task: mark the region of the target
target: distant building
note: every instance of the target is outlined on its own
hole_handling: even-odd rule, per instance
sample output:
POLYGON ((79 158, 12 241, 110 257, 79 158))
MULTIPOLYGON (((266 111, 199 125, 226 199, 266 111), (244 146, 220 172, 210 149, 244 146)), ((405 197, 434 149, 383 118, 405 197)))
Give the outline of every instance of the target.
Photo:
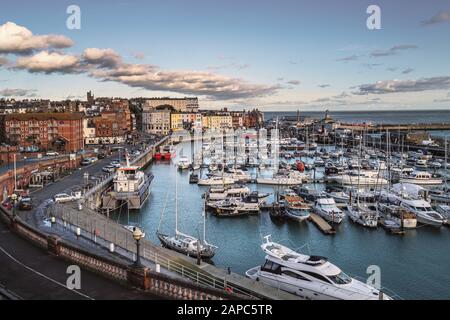
POLYGON ((171 130, 173 131, 177 131, 185 129, 185 130, 189 130, 197 128, 202 128, 202 115, 199 113, 177 112, 172 112, 171 115, 171 130))
POLYGON ((87 101, 89 105, 93 105, 95 103, 95 99, 93 93, 92 95, 91 91, 88 91, 87 94, 87 101))
POLYGON ((171 114, 175 109, 170 105, 161 105, 150 110, 146 111, 142 114, 142 124, 143 122, 142 128, 144 132, 152 134, 165 135, 169 134, 171 131, 171 114))
POLYGON ((221 111, 222 112, 215 112, 209 111, 202 114, 202 122, 203 128, 208 129, 229 129, 233 128, 233 119, 230 113, 221 111))
POLYGON ((83 113, 24 113, 22 114, 16 113, 14 114, 0 115, 0 140, 4 141, 12 145, 23 147, 33 146, 42 150, 58 150, 72 152, 80 150, 83 146, 83 113))
POLYGON ((143 112, 147 112, 160 106, 167 105, 171 106, 175 110, 173 111, 194 113, 198 112, 199 107, 198 102, 198 98, 196 97, 191 98, 187 97, 183 98, 173 98, 165 97, 163 98, 149 98, 145 100, 143 107, 143 112))

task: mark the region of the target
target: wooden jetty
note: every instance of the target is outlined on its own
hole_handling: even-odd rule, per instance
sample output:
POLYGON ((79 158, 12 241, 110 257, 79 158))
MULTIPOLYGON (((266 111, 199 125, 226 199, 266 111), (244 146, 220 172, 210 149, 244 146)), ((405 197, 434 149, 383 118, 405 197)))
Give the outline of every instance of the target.
POLYGON ((322 232, 328 235, 335 234, 336 232, 336 230, 326 221, 321 217, 318 215, 314 213, 310 213, 310 217, 309 220, 313 222, 322 232))

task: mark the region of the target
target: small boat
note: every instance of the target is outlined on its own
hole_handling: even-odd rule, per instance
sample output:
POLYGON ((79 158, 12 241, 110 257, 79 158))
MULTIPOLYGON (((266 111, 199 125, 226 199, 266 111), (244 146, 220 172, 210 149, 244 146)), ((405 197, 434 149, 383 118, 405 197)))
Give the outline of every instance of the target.
POLYGON ((217 216, 222 217, 230 217, 246 215, 258 214, 260 211, 260 207, 258 202, 246 202, 242 200, 234 199, 227 199, 222 201, 218 201, 212 204, 210 204, 210 208, 212 208, 217 216))
POLYGON ((294 196, 288 195, 290 196, 284 196, 285 210, 286 216, 291 219, 298 221, 304 221, 310 217, 310 212, 309 214, 310 206, 306 204, 302 198, 298 196, 294 196))
POLYGON ((179 170, 182 170, 189 169, 191 163, 189 158, 185 156, 181 156, 178 160, 177 165, 179 170))
POLYGON ((198 174, 194 173, 191 173, 189 177, 189 182, 190 184, 194 184, 198 183, 199 179, 199 178, 198 174))
POLYGON ((405 229, 413 229, 417 227, 417 219, 415 214, 409 211, 404 208, 391 204, 379 203, 378 207, 381 214, 385 219, 385 221, 392 221, 396 223, 396 225, 405 229))

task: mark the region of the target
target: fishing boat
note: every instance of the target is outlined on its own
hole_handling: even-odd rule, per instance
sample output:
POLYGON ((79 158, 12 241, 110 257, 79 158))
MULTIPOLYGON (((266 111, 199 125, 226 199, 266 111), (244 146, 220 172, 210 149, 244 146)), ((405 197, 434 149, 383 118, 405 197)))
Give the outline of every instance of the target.
POLYGON ((266 236, 261 248, 266 255, 264 264, 250 269, 246 272, 246 276, 251 279, 262 282, 275 288, 280 289, 298 296, 304 299, 321 300, 391 300, 392 298, 375 288, 351 277, 346 274, 338 267, 330 262, 326 257, 305 255, 297 252, 285 246, 271 241, 270 236, 266 236))

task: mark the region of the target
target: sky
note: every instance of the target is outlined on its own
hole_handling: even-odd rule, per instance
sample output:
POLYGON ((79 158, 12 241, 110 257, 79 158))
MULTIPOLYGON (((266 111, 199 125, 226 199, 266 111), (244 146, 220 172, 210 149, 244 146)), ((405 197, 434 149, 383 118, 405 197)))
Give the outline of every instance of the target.
POLYGON ((284 0, 176 0, 156 1, 134 0, 120 1, 42 0, 38 1, 2 0, 0 12, 0 97, 13 98, 85 99, 88 89, 96 96, 132 97, 185 96, 198 96, 201 109, 222 108, 236 109, 254 107, 269 111, 305 110, 377 110, 450 109, 450 0, 398 0, 392 1, 339 0, 292 1, 284 0), (80 29, 69 29, 66 23, 69 16, 67 9, 71 4, 80 7, 80 29), (370 30, 366 23, 371 14, 366 11, 371 4, 380 8, 380 29, 370 30))

